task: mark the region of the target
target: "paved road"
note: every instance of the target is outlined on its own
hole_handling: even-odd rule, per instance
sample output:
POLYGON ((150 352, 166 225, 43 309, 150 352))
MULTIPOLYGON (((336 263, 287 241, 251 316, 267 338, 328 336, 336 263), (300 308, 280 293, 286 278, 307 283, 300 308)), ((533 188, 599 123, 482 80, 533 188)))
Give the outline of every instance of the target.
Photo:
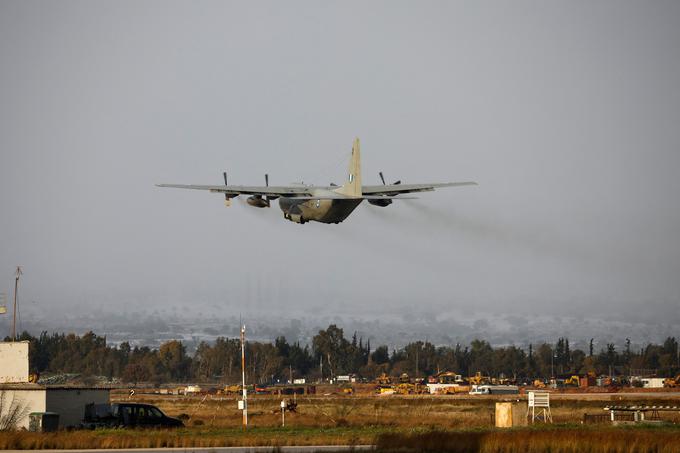
POLYGON ((322 453, 360 451, 371 451, 374 447, 370 445, 346 446, 340 446, 324 445, 322 446, 293 446, 271 447, 225 447, 203 448, 154 448, 132 449, 100 449, 78 450, 4 450, 3 453, 24 453, 27 451, 47 453, 157 453, 260 453, 280 452, 285 453, 313 453, 318 452, 322 453))

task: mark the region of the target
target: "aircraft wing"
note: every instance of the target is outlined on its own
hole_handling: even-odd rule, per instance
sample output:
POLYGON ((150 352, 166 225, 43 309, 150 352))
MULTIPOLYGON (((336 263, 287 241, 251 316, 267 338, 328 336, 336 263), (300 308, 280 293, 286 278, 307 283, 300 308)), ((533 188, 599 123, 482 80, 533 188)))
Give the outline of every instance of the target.
POLYGON ((417 192, 432 191, 436 188, 475 185, 477 185, 476 182, 469 181, 465 182, 434 183, 426 184, 394 184, 382 185, 362 186, 362 193, 365 195, 395 195, 407 193, 417 192))
POLYGON ((299 186, 250 186, 228 185, 193 185, 171 184, 157 184, 158 187, 165 187, 185 189, 204 190, 212 192, 222 193, 232 195, 244 194, 249 195, 276 196, 282 196, 286 197, 295 196, 313 196, 309 187, 299 186))
POLYGON ((395 199, 402 200, 406 199, 410 200, 414 199, 418 199, 418 197, 401 196, 397 195, 396 196, 384 195, 365 195, 358 197, 349 196, 340 194, 335 195, 329 194, 315 194, 317 195, 305 196, 295 196, 287 197, 285 198, 296 200, 306 200, 310 199, 319 200, 359 200, 357 199, 366 200, 383 200, 388 199, 392 200, 395 199))
MULTIPOLYGON (((172 184, 157 184, 158 187, 164 187, 186 189, 201 190, 232 195, 256 195, 276 197, 285 197, 297 199, 311 198, 318 199, 348 199, 345 195, 327 193, 338 187, 292 186, 251 186, 229 185, 194 185, 172 184), (326 193, 318 193, 319 188, 326 193)), ((397 195, 417 192, 432 191, 436 188, 472 185, 477 185, 477 182, 452 182, 450 183, 412 184, 398 184, 384 185, 362 186, 362 194, 364 199, 382 199, 386 197, 392 198, 397 195)))

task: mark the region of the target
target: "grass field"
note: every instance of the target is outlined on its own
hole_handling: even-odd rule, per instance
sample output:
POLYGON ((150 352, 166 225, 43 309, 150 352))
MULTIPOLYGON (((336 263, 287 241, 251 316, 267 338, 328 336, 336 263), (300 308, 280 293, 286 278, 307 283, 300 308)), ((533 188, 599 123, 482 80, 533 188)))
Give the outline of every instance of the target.
MULTIPOLYGON (((496 397, 417 396, 347 396, 339 395, 321 396, 297 396, 298 412, 286 414, 286 424, 290 427, 332 428, 353 426, 360 427, 370 426, 392 428, 464 429, 493 427, 495 403, 500 400, 496 397)), ((135 395, 134 400, 155 404, 170 416, 184 414, 190 418, 184 422, 189 426, 198 426, 222 428, 236 428, 241 426, 241 411, 237 409, 237 397, 202 396, 182 397, 167 395, 135 395)), ((555 399, 551 402, 553 419, 556 424, 577 424, 582 421, 584 413, 595 414, 605 414, 602 407, 614 404, 680 405, 678 397, 660 397, 650 398, 643 395, 627 396, 612 395, 588 395, 581 399, 555 399)), ((278 427, 281 423, 280 405, 281 397, 258 395, 249 398, 249 425, 260 428, 278 427)), ((521 397, 505 397, 501 400, 518 402, 517 409, 523 417, 526 410, 526 400, 521 397)), ((680 414, 668 414, 663 415, 668 421, 680 423, 680 414)), ((126 395, 112 395, 113 399, 126 400, 126 395)))
POLYGON ((376 443, 379 452, 397 452, 488 453, 680 453, 680 430, 671 428, 606 428, 562 427, 550 428, 543 427, 534 429, 528 428, 506 431, 492 430, 450 432, 440 431, 425 433, 395 433, 378 436, 376 443))
POLYGON ((205 429, 191 428, 172 431, 108 430, 48 433, 8 432, 0 433, 0 449, 59 449, 197 447, 247 446, 269 446, 273 447, 291 445, 358 445, 375 444, 377 450, 382 452, 523 453, 674 453, 680 452, 680 429, 673 427, 616 428, 612 427, 576 427, 567 425, 555 427, 522 428, 503 431, 491 429, 459 430, 432 430, 419 428, 409 429, 405 428, 353 427, 323 429, 303 428, 255 428, 246 433, 236 429, 205 429))
MULTIPOLYGON (((657 426, 613 427, 608 424, 580 426, 584 413, 603 414, 603 407, 612 403, 623 404, 678 405, 678 399, 638 396, 628 399, 618 395, 592 396, 582 399, 552 400, 552 411, 555 424, 500 430, 493 429, 493 416, 496 398, 490 397, 473 398, 436 396, 297 396, 298 412, 286 414, 286 428, 281 428, 280 397, 257 395, 249 399, 249 430, 244 433, 241 429, 241 413, 237 408, 237 398, 220 396, 184 396, 137 394, 133 401, 154 403, 170 416, 183 418, 187 426, 177 430, 102 429, 93 431, 66 431, 54 433, 0 432, 0 449, 57 449, 175 447, 322 445, 346 445, 377 444, 379 451, 429 452, 547 452, 556 453, 589 452, 651 453, 680 452, 680 425, 677 416, 665 415, 667 420, 676 423, 657 426)), ((127 400, 125 393, 113 393, 112 400, 127 400)), ((527 403, 518 402, 517 410, 524 411, 527 403)))

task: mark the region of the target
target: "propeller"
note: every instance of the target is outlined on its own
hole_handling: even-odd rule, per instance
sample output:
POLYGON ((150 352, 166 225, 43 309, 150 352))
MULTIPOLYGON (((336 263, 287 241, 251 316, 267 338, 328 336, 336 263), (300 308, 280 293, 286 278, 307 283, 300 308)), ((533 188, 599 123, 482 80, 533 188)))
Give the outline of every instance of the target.
MULTIPOLYGON (((265 198, 266 200, 266 207, 270 207, 270 201, 275 199, 279 197, 266 196, 265 198)), ((265 183, 266 187, 269 187, 269 178, 268 174, 265 174, 265 183)))
MULTIPOLYGON (((229 195, 230 194, 225 193, 225 206, 229 207, 230 205, 231 207, 231 199, 229 195)), ((226 187, 228 184, 227 172, 225 171, 223 173, 224 183, 226 187)))
MULTIPOLYGON (((391 196, 397 194, 393 193, 391 194, 389 193, 384 193, 384 199, 369 199, 368 202, 373 205, 384 207, 388 206, 392 203, 391 196)), ((382 171, 380 171, 379 176, 384 186, 386 186, 385 178, 382 171)), ((400 180, 393 183, 393 185, 397 185, 402 184, 400 180)))
MULTIPOLYGON (((379 174, 381 180, 384 186, 385 185, 386 185, 385 181, 382 170, 379 174)), ((401 180, 400 180, 393 182, 393 185, 397 185, 401 184, 401 180)))

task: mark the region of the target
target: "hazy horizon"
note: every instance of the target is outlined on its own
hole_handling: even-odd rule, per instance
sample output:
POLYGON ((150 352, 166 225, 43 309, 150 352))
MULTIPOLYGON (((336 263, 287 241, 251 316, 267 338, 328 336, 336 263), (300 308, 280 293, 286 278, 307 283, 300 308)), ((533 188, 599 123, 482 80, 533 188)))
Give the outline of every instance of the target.
POLYGON ((466 319, 487 313, 594 319, 680 327, 680 180, 676 174, 680 166, 680 58, 680 3, 659 1, 545 2, 217 2, 44 2, 4 0, 0 5, 0 287, 11 302, 16 264, 24 267, 19 300, 43 313, 151 312, 174 306, 205 314, 219 311, 254 318, 259 314, 364 317, 457 314, 466 319), (238 199, 226 209, 219 194, 156 188, 157 183, 221 184, 225 169, 234 184, 262 184, 266 172, 272 184, 342 182, 353 137, 361 137, 364 184, 379 184, 377 173, 408 183, 475 180, 480 186, 443 189, 383 208, 363 204, 341 225, 297 224, 284 220, 278 204, 258 211, 238 199))

